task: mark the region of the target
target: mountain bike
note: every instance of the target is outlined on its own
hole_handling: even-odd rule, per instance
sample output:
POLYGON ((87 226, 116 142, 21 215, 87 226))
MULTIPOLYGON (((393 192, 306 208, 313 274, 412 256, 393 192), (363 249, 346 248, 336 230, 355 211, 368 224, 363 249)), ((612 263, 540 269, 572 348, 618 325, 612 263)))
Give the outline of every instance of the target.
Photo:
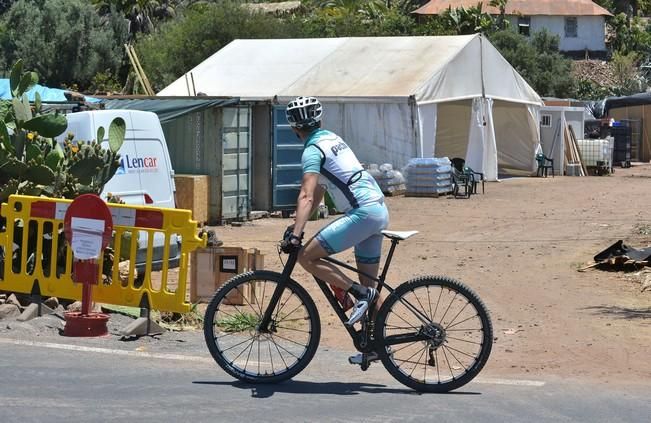
MULTIPOLYGON (((377 281, 379 293, 385 290, 389 292, 376 314, 368 312, 360 322, 350 327, 344 325, 362 357, 361 367, 363 371, 369 368, 369 353, 375 352, 388 372, 401 383, 417 391, 430 392, 447 392, 465 385, 479 373, 489 358, 493 340, 492 324, 487 309, 478 295, 461 282, 442 276, 421 276, 403 283, 394 289, 385 280, 397 245, 418 232, 381 231, 390 240, 391 245, 380 276, 375 279, 353 267, 330 257, 324 260, 377 281)), ((290 277, 297 261, 298 252, 290 253, 282 273, 260 270, 241 274, 232 278, 217 291, 207 307, 204 322, 204 334, 209 351, 220 367, 233 377, 249 383, 275 383, 289 379, 300 373, 312 360, 320 340, 320 318, 313 300, 302 286, 290 277)), ((314 278, 342 323, 349 320, 344 307, 327 282, 314 278)))

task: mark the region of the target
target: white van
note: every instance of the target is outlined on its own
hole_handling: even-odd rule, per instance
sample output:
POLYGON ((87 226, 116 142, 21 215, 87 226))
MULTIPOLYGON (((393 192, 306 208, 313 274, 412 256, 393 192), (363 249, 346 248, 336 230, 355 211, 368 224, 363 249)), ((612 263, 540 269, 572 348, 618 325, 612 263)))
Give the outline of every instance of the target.
MULTIPOLYGON (((98 127, 104 127, 105 133, 102 146, 108 149, 108 135, 110 123, 117 117, 124 119, 126 126, 125 140, 119 151, 121 159, 120 166, 113 178, 105 185, 101 197, 105 200, 108 193, 119 196, 126 204, 154 206, 158 207, 175 208, 175 196, 174 173, 160 122, 155 113, 135 110, 98 110, 72 113, 67 114, 68 128, 57 140, 62 143, 68 133, 74 134, 74 140, 91 141, 96 139, 98 127)), ((147 237, 146 232, 141 232, 138 241, 139 246, 137 255, 136 266, 142 277, 146 259, 147 237)), ((158 270, 162 267, 164 239, 163 234, 154 234, 154 257, 153 270, 158 270)), ((179 255, 178 238, 173 236, 171 240, 169 263, 170 267, 178 266, 179 255)))

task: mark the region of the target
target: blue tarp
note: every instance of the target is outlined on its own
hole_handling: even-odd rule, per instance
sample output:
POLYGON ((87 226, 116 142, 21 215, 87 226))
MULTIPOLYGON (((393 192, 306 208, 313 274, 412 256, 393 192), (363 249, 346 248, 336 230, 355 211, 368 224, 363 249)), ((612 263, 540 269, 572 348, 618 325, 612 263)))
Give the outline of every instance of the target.
MULTIPOLYGON (((43 102, 66 102, 67 100, 64 95, 67 90, 53 88, 49 88, 38 84, 27 92, 28 99, 33 102, 36 91, 40 94, 41 100, 43 102)), ((11 95, 10 84, 9 79, 0 79, 0 99, 5 100, 11 100, 11 95)), ((101 100, 90 97, 85 97, 85 101, 92 103, 102 102, 101 100)))

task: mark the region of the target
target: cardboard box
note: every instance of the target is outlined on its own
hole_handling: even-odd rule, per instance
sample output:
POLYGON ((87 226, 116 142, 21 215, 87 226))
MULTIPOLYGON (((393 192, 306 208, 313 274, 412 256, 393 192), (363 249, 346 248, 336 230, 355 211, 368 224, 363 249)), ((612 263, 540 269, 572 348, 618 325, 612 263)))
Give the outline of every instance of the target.
MULTIPOLYGON (((192 303, 209 301, 220 287, 234 276, 250 270, 261 270, 264 266, 264 256, 256 249, 248 249, 237 247, 200 248, 191 254, 190 300, 192 303)), ((255 294, 255 286, 244 286, 242 292, 234 292, 228 295, 227 303, 235 305, 243 305, 252 299, 255 294)))
POLYGON ((209 175, 204 175, 175 174, 176 196, 176 207, 180 209, 192 210, 193 219, 200 223, 204 223, 208 221, 209 215, 209 175))

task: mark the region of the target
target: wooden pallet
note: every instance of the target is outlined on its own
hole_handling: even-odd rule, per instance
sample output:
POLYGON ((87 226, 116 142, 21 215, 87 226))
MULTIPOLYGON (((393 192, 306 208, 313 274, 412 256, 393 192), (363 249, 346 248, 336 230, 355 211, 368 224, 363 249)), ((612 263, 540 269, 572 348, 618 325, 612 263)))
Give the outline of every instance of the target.
POLYGON ((407 190, 404 189, 400 190, 396 190, 392 192, 383 192, 384 195, 388 197, 392 197, 405 195, 406 191, 407 190))
POLYGON ((405 197, 417 197, 436 198, 446 196, 452 193, 436 193, 416 192, 405 192, 405 197))

